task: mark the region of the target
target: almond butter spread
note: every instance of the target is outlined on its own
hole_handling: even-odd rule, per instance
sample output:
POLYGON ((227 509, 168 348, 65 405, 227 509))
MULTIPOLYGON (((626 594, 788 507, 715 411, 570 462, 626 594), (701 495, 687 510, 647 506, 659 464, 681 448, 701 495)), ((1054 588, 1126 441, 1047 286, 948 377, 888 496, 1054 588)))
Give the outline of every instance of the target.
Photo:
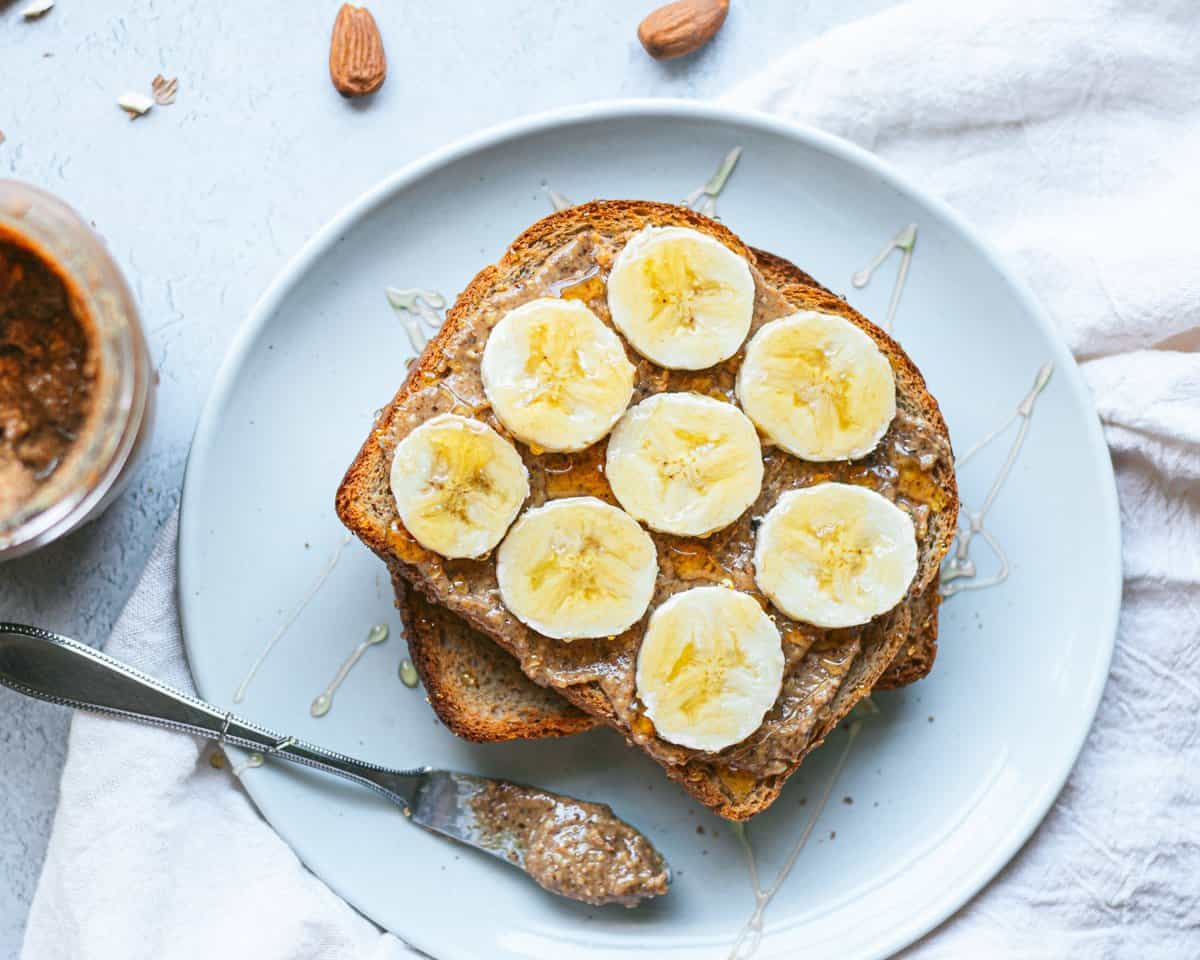
POLYGON ((515 784, 493 781, 472 797, 471 808, 484 844, 513 848, 513 856, 539 885, 551 892, 594 905, 619 903, 632 908, 645 899, 667 893, 670 877, 660 854, 642 834, 615 816, 607 805, 587 802, 515 784))
MULTIPOLYGON (((953 501, 953 453, 939 423, 899 393, 897 415, 875 450, 856 461, 807 463, 774 447, 764 447, 764 479, 759 499, 736 522, 704 539, 651 533, 658 551, 659 574, 651 610, 678 591, 706 584, 722 584, 756 597, 784 637, 785 671, 781 694, 758 730, 744 741, 714 755, 677 746, 659 738, 637 699, 633 674, 642 630, 637 626, 617 637, 559 642, 523 626, 500 601, 494 558, 450 561, 420 547, 397 518, 390 526, 389 545, 395 558, 420 572, 415 579, 429 595, 496 640, 519 660, 525 673, 537 682, 569 694, 582 689, 588 710, 614 723, 680 780, 716 777, 729 797, 744 798, 759 779, 787 772, 812 739, 842 688, 856 683, 865 650, 880 648, 880 636, 907 633, 911 619, 907 603, 861 627, 824 631, 781 616, 756 587, 752 558, 757 523, 783 492, 829 480, 868 486, 905 510, 914 521, 920 565, 915 583, 922 587, 935 576, 944 546, 937 548, 932 516, 953 501)), ((466 323, 460 323, 435 348, 442 354, 417 369, 410 391, 375 435, 389 464, 398 440, 431 416, 450 412, 477 418, 510 437, 491 410, 482 386, 479 361, 489 331, 508 311, 538 296, 581 299, 607 324, 606 276, 624 239, 584 229, 568 245, 494 290, 466 323)), ((556 498, 590 495, 617 504, 604 472, 606 440, 575 454, 550 453, 516 443, 530 472, 530 508, 556 498)), ((637 368, 633 403, 663 391, 692 391, 735 403, 735 381, 743 353, 704 371, 667 370, 627 351, 637 368)), ((787 298, 754 270, 756 296, 750 336, 765 323, 796 311, 787 298)), ((829 293, 829 310, 841 304, 829 293)))
POLYGON ((19 241, 0 232, 0 519, 12 513, 30 498, 58 467, 74 442, 91 409, 96 366, 85 317, 65 278, 54 266, 19 241))

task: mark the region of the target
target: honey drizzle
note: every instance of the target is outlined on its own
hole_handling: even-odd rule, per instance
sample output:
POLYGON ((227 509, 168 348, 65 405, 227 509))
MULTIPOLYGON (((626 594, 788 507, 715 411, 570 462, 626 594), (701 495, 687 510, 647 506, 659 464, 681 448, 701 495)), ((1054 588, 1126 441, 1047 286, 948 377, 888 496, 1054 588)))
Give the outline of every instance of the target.
POLYGON ((576 282, 562 288, 559 295, 562 299, 578 301, 588 303, 599 299, 605 296, 607 288, 606 281, 599 274, 598 269, 590 275, 585 276, 576 282))
POLYGON ((606 291, 606 282, 600 275, 600 268, 598 264, 593 264, 585 271, 553 281, 547 284, 547 288, 551 296, 565 299, 586 301, 603 295, 606 291))
POLYGON ((319 592, 339 562, 345 548, 350 541, 351 535, 346 533, 333 553, 327 565, 302 600, 271 637, 234 693, 233 703, 242 703, 249 686, 275 647, 319 592))
POLYGON ((547 198, 553 209, 557 212, 568 208, 574 205, 570 200, 560 193, 547 185, 543 184, 543 187, 547 195, 547 198))
POLYGON ((917 234, 917 225, 910 223, 891 240, 869 265, 853 274, 850 280, 853 286, 860 289, 866 286, 874 273, 895 249, 903 253, 893 288, 883 327, 886 332, 891 333, 894 327, 895 317, 913 255, 917 234))
POLYGON ((545 459, 555 465, 544 465, 542 479, 545 497, 549 500, 575 496, 593 496, 609 502, 613 500, 611 488, 604 473, 604 454, 595 447, 573 454, 548 454, 545 459), (564 458, 556 462, 550 458, 564 458))
POLYGON ((722 564, 713 553, 701 543, 688 543, 689 549, 684 549, 672 542, 668 547, 674 573, 682 580, 689 582, 698 580, 719 583, 729 587, 734 587, 734 572, 722 564))
POLYGON ((985 526, 986 517, 1012 470, 1024 445, 1038 398, 1047 385, 1053 372, 1053 362, 1047 362, 1039 368, 1032 387, 1019 404, 1014 414, 999 427, 987 435, 956 460, 956 468, 960 468, 978 453, 1007 431, 1013 423, 1020 421, 1019 429, 980 509, 974 512, 962 502, 952 553, 941 573, 939 591, 944 598, 966 590, 977 590, 999 585, 1009 578, 1010 566, 1006 553, 997 539, 985 526), (971 542, 978 535, 990 548, 999 563, 999 570, 991 577, 978 579, 976 566, 970 555, 971 542))
POLYGON ((347 658, 339 667, 333 678, 323 691, 314 699, 310 707, 310 715, 317 719, 327 715, 332 707, 334 695, 354 667, 370 647, 385 642, 390 634, 387 625, 382 623, 372 626, 365 639, 359 643, 347 658))
POLYGON ((425 550, 399 521, 394 521, 389 529, 388 536, 388 543, 391 550, 400 560, 411 564, 415 564, 423 561, 432 554, 425 550))
POLYGON ((682 200, 682 205, 712 218, 717 218, 717 200, 742 155, 743 149, 740 145, 732 148, 723 159, 711 177, 700 187, 690 193, 682 200))
POLYGON ((755 908, 732 945, 728 960, 747 960, 757 952, 763 936, 763 922, 766 910, 785 882, 811 835, 819 818, 825 809, 835 786, 843 770, 852 747, 862 727, 862 720, 854 720, 849 724, 847 741, 823 792, 819 802, 810 815, 802 831, 771 886, 764 889, 761 884, 756 855, 744 824, 735 822, 732 827, 743 849, 755 897, 755 908))
POLYGON ((446 301, 443 295, 436 291, 417 288, 403 289, 388 287, 385 291, 388 302, 401 318, 414 352, 418 353, 428 344, 429 336, 422 327, 422 320, 429 333, 435 333, 442 326, 443 316, 438 312, 445 308, 446 301))
POLYGON ((452 403, 451 413, 469 417, 488 407, 487 402, 478 403, 470 401, 457 392, 443 379, 438 379, 435 384, 436 388, 449 397, 452 403))

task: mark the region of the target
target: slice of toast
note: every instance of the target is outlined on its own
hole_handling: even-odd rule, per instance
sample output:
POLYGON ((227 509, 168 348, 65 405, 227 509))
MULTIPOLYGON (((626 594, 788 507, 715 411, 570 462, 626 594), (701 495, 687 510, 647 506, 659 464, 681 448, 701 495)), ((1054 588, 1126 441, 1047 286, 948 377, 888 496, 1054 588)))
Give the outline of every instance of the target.
MULTIPOLYGON (((420 547, 400 524, 388 484, 391 455, 401 438, 429 417, 449 411, 474 416, 504 432, 488 408, 479 376, 479 357, 489 330, 510 308, 551 291, 583 300, 607 322, 604 276, 627 239, 647 225, 679 225, 702 231, 747 259, 757 284, 753 329, 800 306, 842 315, 871 336, 891 363, 897 384, 897 417, 875 452, 851 463, 808 463, 769 449, 762 497, 738 522, 703 541, 654 534, 660 563, 654 606, 679 589, 721 581, 760 598, 750 561, 754 523, 783 491, 827 480, 863 483, 894 499, 911 514, 917 532, 919 563, 909 596, 922 596, 933 582, 953 535, 958 505, 952 453, 942 417, 919 372, 896 343, 837 298, 814 287, 798 287, 785 297, 761 276, 754 254, 724 226, 682 207, 635 201, 586 203, 543 219, 519 237, 496 265, 484 268, 458 298, 443 327, 367 439, 338 491, 336 506, 343 523, 433 602, 454 612, 517 658, 525 674, 555 690, 589 715, 610 724, 643 749, 694 796, 724 817, 744 820, 768 806, 803 759, 871 689, 906 642, 914 616, 906 602, 861 628, 823 631, 775 615, 784 633, 787 664, 781 695, 757 731, 741 743, 712 755, 662 741, 637 707, 632 668, 646 619, 616 638, 563 644, 532 632, 511 616, 498 599, 494 559, 449 561, 420 547)), ((518 445, 532 476, 530 505, 583 493, 614 501, 602 471, 604 443, 578 455, 542 454, 518 445)), ((730 396, 741 354, 704 372, 666 371, 637 357, 635 402, 655 392, 691 390, 730 396)))
MULTIPOLYGON (((400 613, 410 653, 430 703, 440 720, 457 736, 480 743, 562 736, 593 728, 600 722, 581 711, 562 697, 526 678, 512 657, 449 610, 429 603, 418 591, 410 590, 400 572, 392 570, 396 606, 400 613)), ((912 622, 906 642, 874 687, 878 690, 907 685, 929 674, 936 654, 938 591, 936 582, 912 602, 912 622)), ((763 278, 787 296, 790 285, 830 292, 788 260, 752 247, 763 278)))

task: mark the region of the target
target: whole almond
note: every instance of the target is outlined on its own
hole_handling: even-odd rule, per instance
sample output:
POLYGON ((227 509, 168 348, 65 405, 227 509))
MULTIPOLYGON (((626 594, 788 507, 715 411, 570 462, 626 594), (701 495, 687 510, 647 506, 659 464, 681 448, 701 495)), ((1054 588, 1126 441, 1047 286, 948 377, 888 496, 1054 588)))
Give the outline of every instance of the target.
POLYGON ((672 59, 689 54, 701 48, 713 38, 725 21, 729 6, 728 0, 677 0, 655 10, 643 20, 638 29, 639 40, 649 55, 658 60, 672 59))
POLYGON ((385 82, 387 64, 381 34, 370 11, 347 3, 339 11, 333 28, 329 59, 330 76, 334 86, 344 97, 358 97, 373 93, 385 82))

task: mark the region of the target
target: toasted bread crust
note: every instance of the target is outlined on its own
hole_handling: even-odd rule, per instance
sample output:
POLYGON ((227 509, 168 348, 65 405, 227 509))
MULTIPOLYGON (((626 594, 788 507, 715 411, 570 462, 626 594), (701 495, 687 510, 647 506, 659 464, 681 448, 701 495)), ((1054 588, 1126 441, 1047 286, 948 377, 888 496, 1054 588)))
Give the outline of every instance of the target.
MULTIPOLYGON (((454 734, 477 743, 564 736, 593 728, 599 723, 558 695, 539 686, 523 674, 512 657, 449 610, 428 602, 419 592, 409 589, 402 575, 392 573, 397 608, 404 624, 409 650, 431 704, 439 718, 454 734), (480 662, 497 673, 490 683, 464 682, 464 663, 480 662)), ((938 593, 936 583, 911 602, 913 609, 910 633, 895 658, 875 684, 874 690, 891 689, 912 683, 930 673, 936 653, 938 593)), ((752 248, 765 279, 778 289, 794 285, 830 292, 788 260, 756 248, 752 248)))
POLYGON ((425 688, 428 700, 440 720, 458 736, 478 743, 563 736, 594 728, 597 722, 552 691, 535 684, 523 674, 514 658, 446 609, 432 604, 419 593, 408 588, 400 573, 393 573, 393 584, 411 658, 425 688))
MULTIPOLYGON (((422 355, 413 372, 384 413, 380 424, 388 425, 419 383, 432 384, 445 374, 451 361, 445 350, 456 330, 483 306, 493 288, 518 282, 546 256, 585 229, 613 235, 627 234, 648 223, 682 224, 710 234, 757 265, 756 255, 723 226, 682 208, 636 201, 587 203, 543 219, 520 236, 496 266, 484 268, 471 282, 450 311, 443 329, 422 355)), ((810 749, 820 743, 862 696, 869 692, 907 640, 912 617, 905 604, 841 641, 839 650, 850 669, 829 700, 814 704, 812 735, 785 771, 745 784, 716 756, 697 756, 680 763, 662 762, 669 776, 721 816, 743 820, 766 808, 810 749)), ((387 465, 378 431, 373 431, 348 471, 336 498, 337 514, 369 547, 391 564, 394 570, 439 604, 444 599, 419 562, 396 555, 389 545, 388 531, 397 518, 388 497, 387 465)), ((896 343, 845 303, 821 288, 798 282, 780 291, 797 307, 841 314, 871 336, 892 363, 899 395, 910 412, 946 435, 941 415, 920 374, 896 343)), ((943 493, 931 539, 913 587, 913 594, 922 593, 936 580, 938 567, 953 535, 953 522, 957 515, 957 496, 952 465, 939 467, 932 480, 943 493)), ((560 687, 557 692, 589 714, 622 730, 612 706, 596 682, 560 687)), ((469 616, 472 625, 512 652, 512 639, 480 617, 469 616)))

